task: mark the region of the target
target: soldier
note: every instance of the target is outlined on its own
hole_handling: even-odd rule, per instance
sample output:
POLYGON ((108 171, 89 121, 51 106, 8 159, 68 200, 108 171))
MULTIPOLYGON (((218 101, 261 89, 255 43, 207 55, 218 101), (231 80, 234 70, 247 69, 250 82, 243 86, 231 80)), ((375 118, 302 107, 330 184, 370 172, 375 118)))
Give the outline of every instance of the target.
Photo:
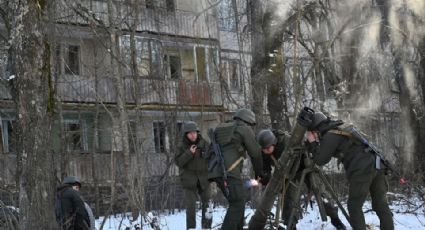
POLYGON ((238 230, 243 228, 246 197, 245 191, 241 176, 243 164, 243 159, 246 157, 246 151, 251 158, 255 174, 255 178, 259 179, 262 178, 262 164, 261 151, 259 146, 256 142, 254 133, 251 127, 255 125, 255 115, 250 109, 238 109, 233 117, 233 121, 226 122, 218 125, 215 130, 215 137, 217 142, 220 147, 224 160, 224 165, 228 173, 228 177, 226 181, 221 178, 216 179, 217 184, 222 191, 229 203, 229 206, 222 226, 222 230, 238 230))
POLYGON ((394 230, 394 225, 392 215, 387 202, 386 195, 388 188, 388 183, 383 169, 376 169, 375 164, 375 155, 368 151, 366 147, 357 141, 340 127, 344 122, 340 120, 335 121, 330 119, 320 112, 314 113, 313 123, 307 133, 307 139, 313 148, 314 162, 318 165, 323 165, 329 162, 332 157, 336 157, 343 163, 349 184, 348 210, 350 215, 350 222, 354 230, 365 230, 366 226, 362 209, 364 203, 369 192, 372 199, 372 208, 377 214, 380 220, 380 228, 386 230, 394 230))
POLYGON ((203 138, 199 132, 199 128, 195 122, 189 121, 184 124, 183 129, 183 136, 179 144, 177 154, 175 159, 176 163, 180 170, 180 177, 185 193, 186 217, 186 229, 196 228, 196 207, 197 195, 200 195, 202 207, 202 228, 211 228, 212 218, 206 218, 206 212, 208 205, 209 195, 209 190, 208 173, 206 155, 208 144, 203 138))
MULTIPOLYGON (((284 131, 278 130, 262 129, 256 138, 262 149, 264 174, 263 184, 266 185, 271 177, 272 166, 274 167, 283 152, 285 148, 285 144, 289 139, 289 134, 285 133, 284 131)), ((293 210, 297 212, 294 216, 294 223, 297 223, 300 215, 297 210, 301 210, 297 207, 294 207, 298 198, 296 197, 296 188, 294 185, 299 183, 302 171, 305 169, 302 159, 296 173, 294 180, 295 183, 289 183, 289 186, 284 197, 284 204, 282 213, 282 217, 284 221, 284 224, 288 225, 290 215, 293 210)), ((324 202, 327 215, 331 218, 331 223, 339 230, 345 230, 346 228, 338 216, 338 208, 329 202, 324 202)), ((311 191, 310 184, 306 179, 305 183, 309 191, 311 191)), ((328 194, 322 194, 330 201, 328 194)), ((293 229, 296 229, 295 224, 293 229)))
POLYGON ((79 179, 75 176, 65 177, 61 186, 57 190, 56 209, 55 207, 56 216, 60 226, 64 230, 89 230, 91 225, 89 216, 86 210, 84 202, 79 193, 81 187, 81 183, 79 179))

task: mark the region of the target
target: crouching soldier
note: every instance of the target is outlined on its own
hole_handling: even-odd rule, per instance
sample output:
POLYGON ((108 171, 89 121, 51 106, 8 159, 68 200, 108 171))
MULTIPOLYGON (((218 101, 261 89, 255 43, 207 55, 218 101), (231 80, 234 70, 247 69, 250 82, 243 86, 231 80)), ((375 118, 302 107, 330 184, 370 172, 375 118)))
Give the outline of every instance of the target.
POLYGON ((340 120, 332 120, 319 111, 314 114, 313 123, 307 133, 307 138, 313 148, 314 162, 318 165, 323 165, 329 162, 332 157, 336 157, 343 163, 349 184, 349 195, 347 204, 350 217, 350 222, 354 230, 365 230, 366 226, 364 217, 362 207, 369 193, 372 199, 372 208, 377 214, 380 220, 380 228, 384 230, 393 230, 394 227, 392 215, 387 202, 386 194, 388 190, 388 185, 385 174, 384 169, 377 168, 375 164, 380 163, 380 159, 370 151, 368 147, 364 145, 350 133, 341 128, 344 122, 340 120))
POLYGON ((176 163, 180 170, 180 177, 185 193, 186 217, 186 229, 196 228, 196 204, 198 193, 201 199, 202 213, 202 228, 211 228, 212 218, 206 218, 206 214, 210 192, 209 190, 208 173, 206 154, 208 143, 203 138, 199 132, 199 128, 195 122, 189 121, 184 124, 183 129, 183 135, 178 146, 177 154, 175 159, 176 163))
POLYGON ((87 230, 91 229, 90 226, 95 224, 90 222, 90 218, 85 206, 84 202, 79 193, 81 187, 81 183, 79 179, 75 176, 71 176, 64 179, 61 186, 57 190, 57 195, 55 211, 57 220, 62 230, 87 230))
MULTIPOLYGON (((257 140, 262 149, 263 157, 263 163, 264 175, 263 184, 267 184, 271 177, 272 169, 277 163, 285 148, 285 144, 289 139, 289 134, 279 130, 262 129, 257 136, 257 140)), ((291 212, 296 212, 293 218, 294 223, 297 223, 301 215, 299 212, 300 208, 298 207, 294 207, 300 197, 296 197, 296 189, 295 185, 299 183, 302 171, 305 169, 302 158, 300 159, 300 163, 293 176, 293 183, 287 183, 289 187, 287 189, 284 198, 284 203, 282 211, 282 219, 284 220, 284 224, 288 225, 291 212)), ((324 204, 326 213, 330 218, 332 223, 337 230, 345 230, 346 228, 338 216, 338 209, 335 205, 331 203, 330 196, 327 194, 321 194, 326 198, 324 204)), ((311 186, 306 176, 305 184, 310 192, 311 190, 311 186)), ((325 191, 322 187, 321 191, 325 191)), ((296 229, 294 224, 294 229, 296 229)))

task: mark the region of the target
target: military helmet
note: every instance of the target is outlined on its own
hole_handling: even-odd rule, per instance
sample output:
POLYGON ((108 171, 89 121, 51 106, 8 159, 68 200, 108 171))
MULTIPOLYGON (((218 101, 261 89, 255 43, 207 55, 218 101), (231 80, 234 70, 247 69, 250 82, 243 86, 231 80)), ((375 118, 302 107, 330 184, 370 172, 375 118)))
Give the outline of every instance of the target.
POLYGON ((273 133, 270 129, 264 129, 260 131, 257 136, 257 141, 258 143, 263 149, 268 147, 277 143, 277 139, 273 133))
POLYGON ((324 114, 321 112, 315 112, 313 116, 313 120, 312 124, 310 128, 312 130, 317 129, 319 125, 325 121, 329 120, 328 119, 328 117, 324 114))
POLYGON ((78 177, 74 176, 69 176, 67 177, 63 180, 63 184, 68 184, 72 185, 77 184, 81 187, 81 182, 78 177))
POLYGON ((249 124, 250 125, 255 125, 256 123, 255 115, 250 109, 242 108, 243 109, 238 109, 235 113, 233 117, 233 119, 239 119, 249 124))
POLYGON ((197 124, 196 123, 192 121, 187 121, 189 122, 185 122, 183 128, 183 133, 186 133, 195 131, 199 132, 200 131, 197 124))

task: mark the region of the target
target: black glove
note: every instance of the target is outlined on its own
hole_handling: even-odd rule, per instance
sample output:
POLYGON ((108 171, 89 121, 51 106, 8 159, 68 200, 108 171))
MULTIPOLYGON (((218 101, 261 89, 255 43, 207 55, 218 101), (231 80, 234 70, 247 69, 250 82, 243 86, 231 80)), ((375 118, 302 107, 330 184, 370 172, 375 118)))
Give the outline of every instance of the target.
POLYGON ((260 183, 264 186, 266 186, 269 182, 271 178, 271 174, 269 173, 264 173, 262 177, 261 178, 260 183))
POLYGON ((262 180, 263 177, 264 179, 264 173, 262 172, 258 173, 257 171, 255 174, 255 179, 258 180, 262 180))

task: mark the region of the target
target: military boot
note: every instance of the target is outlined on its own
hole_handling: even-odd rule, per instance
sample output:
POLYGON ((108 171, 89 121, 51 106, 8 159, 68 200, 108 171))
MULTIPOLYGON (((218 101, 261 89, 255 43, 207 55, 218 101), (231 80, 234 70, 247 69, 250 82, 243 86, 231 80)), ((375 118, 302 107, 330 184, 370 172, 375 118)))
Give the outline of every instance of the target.
POLYGON ((346 227, 345 226, 339 218, 332 218, 331 221, 332 225, 338 230, 346 230, 346 227))
POLYGON ((212 221, 212 219, 203 219, 202 222, 202 229, 211 229, 212 221))

